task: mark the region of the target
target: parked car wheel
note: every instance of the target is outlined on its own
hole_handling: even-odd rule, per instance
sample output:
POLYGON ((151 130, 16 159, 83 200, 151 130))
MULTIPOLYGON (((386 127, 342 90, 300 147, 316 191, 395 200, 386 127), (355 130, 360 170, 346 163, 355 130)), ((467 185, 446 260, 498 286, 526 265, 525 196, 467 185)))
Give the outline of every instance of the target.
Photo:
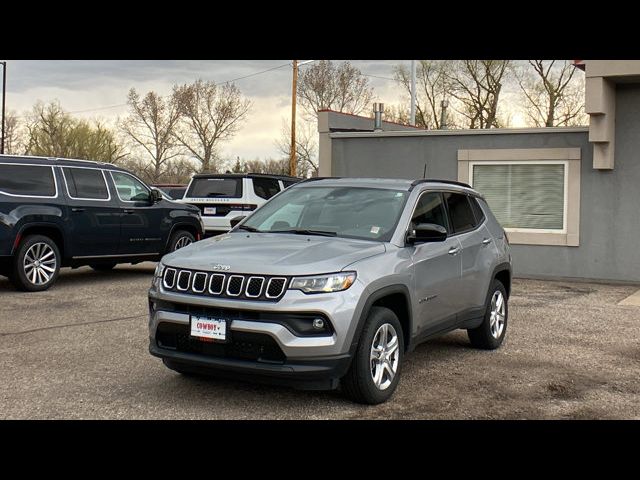
POLYGON ((91 268, 96 271, 100 272, 104 272, 112 270, 117 264, 114 262, 110 263, 106 263, 94 264, 90 265, 91 268))
POLYGON ((502 343, 506 334, 508 317, 508 302, 505 288, 499 280, 494 279, 491 286, 487 300, 485 315, 483 322, 479 327, 467 330, 469 339, 471 343, 475 348, 486 349, 497 349, 502 343))
POLYGON ((195 242, 195 237, 189 232, 185 230, 178 230, 172 234, 169 244, 169 252, 173 252, 179 249, 187 246, 195 242))
POLYGON ((346 395, 355 402, 367 404, 379 404, 389 399, 395 391, 399 380, 404 349, 403 331, 399 321, 394 312, 384 307, 373 307, 366 320, 355 355, 349 370, 342 380, 342 386, 346 395))
POLYGON ((10 277, 12 282, 17 289, 25 291, 40 291, 47 290, 57 279, 59 272, 61 260, 61 256, 58 248, 56 244, 51 238, 41 235, 29 235, 21 242, 14 260, 13 271, 10 277))

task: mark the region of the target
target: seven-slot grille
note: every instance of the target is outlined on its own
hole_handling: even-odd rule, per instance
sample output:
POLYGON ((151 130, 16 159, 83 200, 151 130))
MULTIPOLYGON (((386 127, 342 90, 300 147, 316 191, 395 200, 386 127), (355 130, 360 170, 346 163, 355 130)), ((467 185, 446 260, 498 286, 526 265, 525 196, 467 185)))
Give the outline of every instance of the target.
POLYGON ((213 272, 196 271, 166 267, 163 276, 163 285, 165 289, 182 293, 197 294, 215 297, 235 299, 245 299, 267 301, 276 301, 280 299, 286 290, 288 283, 287 277, 249 275, 213 272))

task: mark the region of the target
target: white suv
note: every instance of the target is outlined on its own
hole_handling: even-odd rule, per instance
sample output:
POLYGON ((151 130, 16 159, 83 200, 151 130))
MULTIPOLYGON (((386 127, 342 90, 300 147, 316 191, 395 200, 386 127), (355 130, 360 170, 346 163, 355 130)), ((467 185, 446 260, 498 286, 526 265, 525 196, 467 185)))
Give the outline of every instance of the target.
POLYGON ((229 231, 232 226, 230 222, 235 217, 248 215, 272 197, 289 186, 299 181, 299 178, 280 175, 256 174, 249 173, 245 174, 202 174, 194 175, 181 202, 197 206, 201 210, 201 214, 207 235, 215 235, 229 231))

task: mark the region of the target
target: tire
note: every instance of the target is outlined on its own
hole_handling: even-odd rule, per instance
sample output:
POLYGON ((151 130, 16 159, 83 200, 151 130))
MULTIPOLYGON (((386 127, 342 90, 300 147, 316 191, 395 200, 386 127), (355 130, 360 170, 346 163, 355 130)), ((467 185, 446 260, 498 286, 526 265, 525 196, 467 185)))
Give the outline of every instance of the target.
POLYGON ((57 245, 51 238, 41 235, 29 235, 23 240, 18 249, 14 258, 13 267, 10 277, 11 281, 18 290, 35 292, 47 290, 54 284, 58 276, 61 262, 61 256, 57 245))
POLYGON ((96 271, 101 272, 106 272, 111 270, 118 264, 114 263, 103 263, 99 264, 94 264, 90 265, 91 268, 96 271))
POLYGON ((404 353, 404 341, 402 327, 394 312, 384 307, 373 307, 370 312, 365 322, 354 357, 348 372, 342 379, 342 386, 344 394, 352 400, 358 403, 373 405, 385 402, 393 395, 399 381, 404 353), (391 356, 386 369, 378 361, 375 369, 371 368, 373 364, 372 355, 375 342, 379 347, 383 327, 387 328, 387 341, 394 332, 397 344, 395 351, 391 356), (373 377, 380 369, 383 373, 379 383, 382 387, 377 387, 373 377), (394 364, 396 369, 393 378, 389 381, 389 368, 393 368, 394 364))
POLYGON ((476 328, 467 330, 468 336, 472 346, 476 348, 492 350, 500 347, 506 335, 508 319, 508 299, 504 285, 499 280, 494 279, 492 283, 487 297, 484 320, 481 325, 476 328), (498 315, 496 321, 494 321, 494 312, 498 307, 498 313, 500 313, 500 297, 502 300, 502 313, 498 315), (502 326, 500 329, 500 320, 502 317, 502 326))
POLYGON ((195 237, 189 232, 185 230, 178 230, 173 233, 170 239, 168 253, 171 253, 183 247, 195 242, 195 237))

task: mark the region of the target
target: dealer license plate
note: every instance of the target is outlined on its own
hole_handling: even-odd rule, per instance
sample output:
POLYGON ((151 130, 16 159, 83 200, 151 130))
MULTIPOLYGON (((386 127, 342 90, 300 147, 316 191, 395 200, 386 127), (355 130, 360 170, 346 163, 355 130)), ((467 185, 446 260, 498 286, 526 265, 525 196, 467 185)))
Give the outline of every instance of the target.
POLYGON ((207 215, 215 215, 217 211, 216 208, 217 207, 204 207, 204 214, 207 215))
POLYGON ((223 319, 215 319, 207 317, 195 316, 191 316, 191 336, 196 337, 216 340, 217 341, 226 341, 227 335, 226 336, 227 322, 223 319))

